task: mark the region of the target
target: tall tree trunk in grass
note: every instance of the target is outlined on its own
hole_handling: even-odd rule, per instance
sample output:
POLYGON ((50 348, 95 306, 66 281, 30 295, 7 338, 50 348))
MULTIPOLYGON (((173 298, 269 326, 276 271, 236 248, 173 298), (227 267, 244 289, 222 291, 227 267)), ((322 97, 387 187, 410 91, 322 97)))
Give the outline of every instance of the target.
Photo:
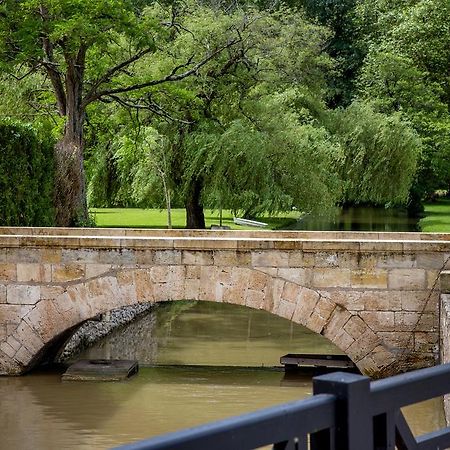
POLYGON ((203 207, 201 203, 201 193, 203 185, 201 179, 197 179, 192 182, 187 194, 185 203, 186 213, 186 228, 191 229, 206 229, 203 207))

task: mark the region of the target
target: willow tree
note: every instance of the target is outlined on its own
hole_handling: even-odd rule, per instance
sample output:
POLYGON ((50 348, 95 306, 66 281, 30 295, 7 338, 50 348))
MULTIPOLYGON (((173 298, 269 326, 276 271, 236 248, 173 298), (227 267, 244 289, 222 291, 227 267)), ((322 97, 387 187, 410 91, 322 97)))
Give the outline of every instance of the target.
POLYGON ((170 164, 164 175, 186 208, 188 228, 205 228, 203 207, 230 208, 251 214, 267 211, 290 210, 293 205, 304 210, 319 209, 333 204, 339 192, 332 162, 337 149, 324 129, 314 126, 307 111, 296 111, 293 105, 298 97, 308 95, 320 99, 326 91, 324 72, 333 64, 323 50, 328 34, 326 29, 308 23, 302 14, 282 9, 275 12, 260 11, 250 8, 226 13, 219 10, 205 10, 202 17, 186 16, 180 25, 192 32, 166 50, 171 60, 163 59, 151 66, 141 66, 142 72, 150 72, 152 77, 158 77, 167 64, 178 66, 200 45, 215 47, 221 36, 238 27, 241 41, 216 57, 210 64, 199 69, 195 75, 159 89, 153 88, 146 97, 135 93, 120 96, 122 105, 138 112, 141 125, 134 130, 122 129, 119 133, 127 135, 112 142, 114 162, 129 186, 133 186, 132 196, 136 201, 151 197, 155 200, 158 183, 163 191, 152 160, 160 151, 157 143, 163 139, 170 164), (150 151, 143 152, 143 129, 149 131, 149 126, 159 137, 150 151), (142 150, 131 151, 130 138, 142 150), (157 107, 160 113, 156 119, 154 112, 157 107))
POLYGON ((57 113, 63 120, 61 136, 55 147, 56 177, 56 219, 59 226, 67 226, 83 223, 88 219, 87 210, 83 161, 85 120, 89 105, 99 101, 119 101, 123 93, 143 92, 150 87, 181 80, 195 73, 224 50, 240 41, 238 29, 227 29, 226 35, 218 36, 215 46, 207 48, 201 46, 175 65, 166 65, 155 79, 154 72, 137 73, 138 62, 145 60, 145 65, 152 65, 159 46, 170 41, 175 46, 179 37, 191 32, 178 26, 178 14, 175 6, 164 10, 157 5, 140 9, 131 0, 9 0, 0 2, 0 58, 3 69, 16 78, 17 82, 36 72, 44 74, 49 79, 57 113))

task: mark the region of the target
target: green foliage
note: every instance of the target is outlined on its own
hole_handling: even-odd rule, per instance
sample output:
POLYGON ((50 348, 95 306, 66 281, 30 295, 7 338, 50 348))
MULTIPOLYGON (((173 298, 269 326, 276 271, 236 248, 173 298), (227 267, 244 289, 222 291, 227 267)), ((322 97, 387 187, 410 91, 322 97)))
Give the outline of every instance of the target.
POLYGON ((377 112, 367 103, 355 102, 345 110, 337 110, 330 113, 329 126, 342 144, 344 156, 341 167, 341 176, 345 181, 344 200, 355 203, 369 203, 381 205, 388 204, 403 204, 407 202, 421 148, 421 142, 417 135, 411 128, 409 124, 404 122, 400 114, 385 115, 377 112))
POLYGON ((54 212, 52 207, 53 185, 53 141, 45 130, 37 131, 30 126, 17 123, 10 120, 1 120, 0 126, 0 226, 50 226, 54 224, 54 212))
POLYGON ((446 0, 407 0, 395 2, 384 0, 361 1, 358 10, 361 27, 366 31, 365 43, 369 51, 359 81, 361 97, 371 101, 375 108, 387 114, 395 112, 403 115, 418 133, 423 143, 421 156, 411 193, 412 206, 417 209, 417 203, 430 196, 437 189, 447 188, 450 183, 450 97, 448 68, 450 64, 450 3, 446 0))

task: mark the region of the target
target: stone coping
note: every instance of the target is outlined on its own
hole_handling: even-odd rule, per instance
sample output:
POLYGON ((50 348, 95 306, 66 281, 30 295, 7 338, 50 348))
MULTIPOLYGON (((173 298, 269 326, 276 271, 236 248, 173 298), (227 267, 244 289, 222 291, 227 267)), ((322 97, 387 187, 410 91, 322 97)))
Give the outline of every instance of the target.
POLYGON ((332 251, 363 252, 381 251, 386 252, 450 252, 450 233, 397 233, 351 232, 289 231, 232 231, 140 229, 106 228, 14 228, 0 227, 0 248, 9 248, 26 247, 31 248, 50 247, 73 248, 146 249, 183 250, 277 250, 332 251))

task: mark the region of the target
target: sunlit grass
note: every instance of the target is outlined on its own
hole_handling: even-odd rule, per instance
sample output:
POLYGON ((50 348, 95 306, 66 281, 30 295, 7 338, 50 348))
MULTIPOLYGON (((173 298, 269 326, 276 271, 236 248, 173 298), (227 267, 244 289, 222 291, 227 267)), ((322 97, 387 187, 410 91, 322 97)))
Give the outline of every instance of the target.
MULTIPOLYGON (((167 228, 167 210, 151 209, 125 208, 91 208, 90 212, 95 222, 98 227, 150 228, 167 228)), ((299 216, 299 212, 292 212, 270 217, 263 216, 256 219, 269 225, 265 229, 282 229, 295 222, 299 216)), ((172 209, 172 224, 173 228, 184 228, 186 223, 186 214, 184 209, 172 209)), ((256 229, 253 227, 245 227, 234 224, 231 210, 224 210, 222 213, 222 225, 238 230, 249 229, 256 229)), ((205 215, 206 227, 209 228, 213 225, 219 225, 219 211, 205 210, 205 215)))
POLYGON ((434 202, 425 204, 425 216, 420 220, 419 224, 421 231, 426 232, 450 232, 450 199, 441 199, 434 202))

